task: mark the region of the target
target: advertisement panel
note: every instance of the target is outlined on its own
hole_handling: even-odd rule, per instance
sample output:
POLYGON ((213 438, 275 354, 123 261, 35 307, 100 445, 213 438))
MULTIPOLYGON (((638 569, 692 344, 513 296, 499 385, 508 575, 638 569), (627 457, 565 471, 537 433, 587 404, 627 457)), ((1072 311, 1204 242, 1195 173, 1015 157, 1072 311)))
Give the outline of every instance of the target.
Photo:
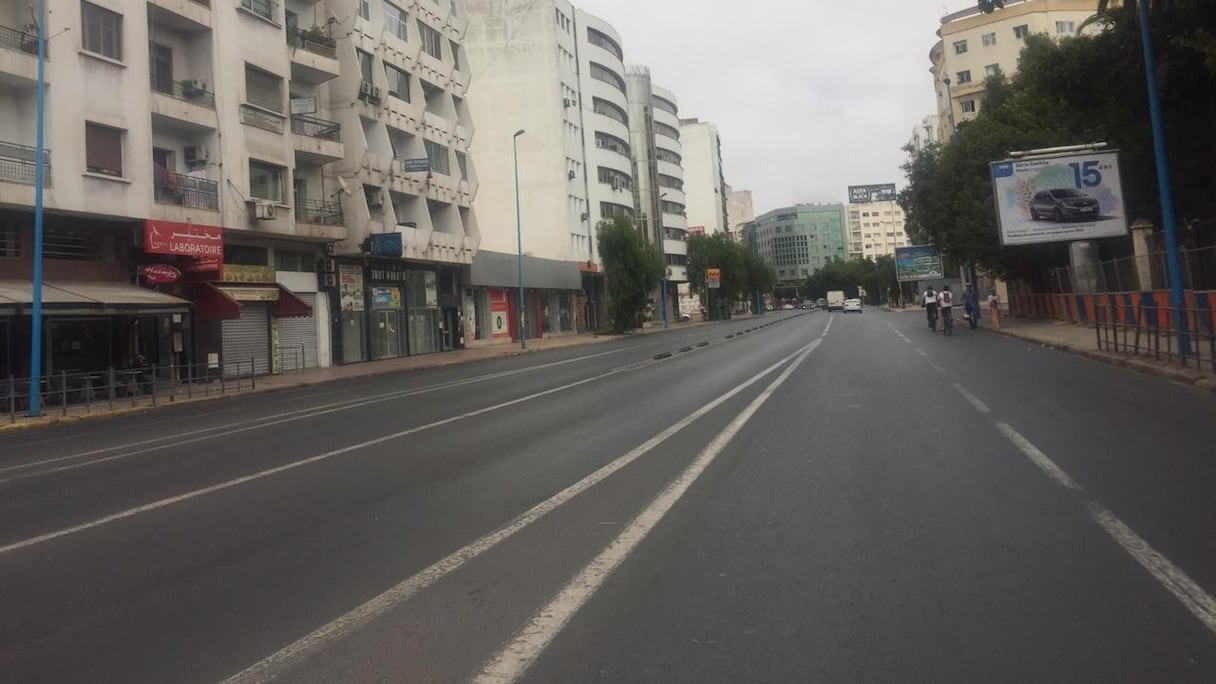
POLYGON ((508 315, 509 316, 508 294, 506 290, 496 289, 490 291, 491 317, 492 338, 510 338, 508 315))
POLYGON ((941 257, 936 247, 926 245, 919 246, 895 247, 895 255, 897 278, 898 282, 909 282, 940 279, 944 277, 944 269, 941 257))
POLYGON ((848 187, 849 199, 849 203, 863 203, 883 201, 893 201, 897 199, 896 185, 892 183, 884 184, 856 185, 848 187))
POLYGON ((340 304, 341 311, 354 312, 364 312, 364 299, 363 268, 359 265, 342 264, 338 266, 339 272, 340 304))
POLYGON ((993 162, 991 172, 1002 245, 1016 245, 1122 236, 1129 232, 1122 192, 1117 151, 1091 151, 993 162))
POLYGON ((374 286, 370 289, 373 310, 401 309, 402 304, 400 287, 390 287, 374 286))
POLYGON ((706 268, 706 285, 708 289, 720 289, 720 282, 721 274, 719 268, 706 268))

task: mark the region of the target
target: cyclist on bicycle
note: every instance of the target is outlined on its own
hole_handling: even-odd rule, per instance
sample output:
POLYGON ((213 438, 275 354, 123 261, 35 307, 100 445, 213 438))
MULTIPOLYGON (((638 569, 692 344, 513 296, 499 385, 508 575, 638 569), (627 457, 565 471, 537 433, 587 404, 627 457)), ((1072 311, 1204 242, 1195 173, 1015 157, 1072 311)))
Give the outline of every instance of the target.
POLYGON ((925 290, 922 299, 923 305, 926 311, 928 326, 931 331, 936 332, 938 300, 938 294, 933 290, 932 285, 925 290))
POLYGON ((938 297, 938 302, 943 323, 943 330, 946 335, 952 335, 952 315, 953 295, 948 285, 945 285, 938 297))

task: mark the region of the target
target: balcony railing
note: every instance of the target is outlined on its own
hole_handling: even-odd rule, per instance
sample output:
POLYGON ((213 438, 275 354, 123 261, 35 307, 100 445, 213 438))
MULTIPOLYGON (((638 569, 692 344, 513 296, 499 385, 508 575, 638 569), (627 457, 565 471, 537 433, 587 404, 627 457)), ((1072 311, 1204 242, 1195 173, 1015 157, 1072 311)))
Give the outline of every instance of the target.
POLYGON ((282 117, 279 117, 247 104, 242 104, 240 114, 242 123, 275 133, 283 133, 283 122, 282 117))
POLYGON ((308 199, 297 199, 295 209, 295 219, 300 222, 325 225, 342 225, 344 221, 340 203, 308 199))
POLYGON ((314 30, 301 30, 297 28, 287 33, 287 41, 289 45, 329 58, 336 58, 336 42, 333 38, 318 33, 314 30))
POLYGON ((214 210, 219 210, 218 183, 212 180, 194 177, 158 168, 154 176, 154 185, 155 201, 162 204, 171 204, 186 207, 214 210))
MULTIPOLYGON (((38 38, 35 32, 24 30, 20 30, 4 26, 0 26, 0 47, 6 48, 27 53, 36 56, 38 53, 38 38)), ((47 57, 49 60, 49 50, 47 57)))
POLYGON ((336 122, 303 115, 293 115, 291 119, 291 129, 293 133, 309 137, 336 142, 341 142, 341 124, 336 122))
MULTIPOLYGON (((0 141, 0 179, 26 184, 34 184, 36 172, 36 148, 29 146, 0 141)), ((44 187, 51 187, 51 177, 50 150, 44 150, 43 157, 43 177, 44 187)))
POLYGON ((270 21, 277 23, 276 19, 278 7, 277 3, 272 0, 241 0, 240 5, 243 8, 270 21))
POLYGON ((167 95, 176 99, 194 103, 214 109, 215 105, 214 92, 208 91, 205 84, 201 81, 196 80, 180 81, 170 81, 153 78, 150 83, 153 91, 167 95))

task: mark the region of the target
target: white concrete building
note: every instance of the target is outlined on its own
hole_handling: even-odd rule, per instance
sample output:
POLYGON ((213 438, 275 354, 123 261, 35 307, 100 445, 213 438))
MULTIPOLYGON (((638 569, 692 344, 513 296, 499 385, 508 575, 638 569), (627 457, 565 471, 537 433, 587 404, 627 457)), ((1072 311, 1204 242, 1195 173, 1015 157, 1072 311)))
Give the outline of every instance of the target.
MULTIPOLYGON (((304 45, 316 33, 332 35, 336 43, 336 77, 314 91, 307 81, 292 89, 293 102, 316 96, 323 102, 325 115, 341 125, 343 144, 321 174, 305 174, 308 183, 295 189, 323 201, 333 196, 340 196, 347 234, 336 250, 336 260, 325 262, 340 325, 334 341, 343 363, 458 348, 482 329, 464 292, 470 283, 470 268, 481 238, 471 204, 478 191, 477 172, 468 152, 474 129, 465 99, 470 72, 462 42, 469 20, 462 0, 443 2, 406 2, 359 0, 289 0, 287 11, 294 12, 304 45)), ((293 68, 293 74, 311 75, 319 69, 309 63, 293 68)))
POLYGON ((925 117, 918 125, 914 126, 909 141, 909 145, 917 152, 922 151, 930 145, 941 142, 940 135, 941 131, 940 126, 940 117, 936 114, 932 114, 925 117))
POLYGON ((893 255, 896 247, 908 246, 909 242, 905 229, 905 215, 898 203, 893 200, 853 203, 847 204, 846 239, 849 259, 873 259, 883 255, 893 255))
POLYGON ((726 233, 728 229, 728 213, 722 164, 720 139, 717 127, 709 122, 702 122, 695 118, 680 120, 680 139, 682 150, 682 168, 684 172, 683 190, 686 198, 687 212, 687 223, 689 232, 711 235, 726 233))
MULTIPOLYGON (((350 129, 323 118, 334 104, 326 89, 343 65, 332 41, 331 8, 324 2, 254 0, 214 3, 167 0, 51 0, 47 27, 45 197, 45 281, 73 281, 75 297, 49 297, 43 323, 52 345, 64 355, 51 354, 43 370, 122 366, 138 355, 172 375, 195 371, 261 373, 330 363, 329 302, 317 268, 324 246, 349 237, 333 184, 322 182, 331 166, 349 156, 350 129)), ((37 49, 35 17, 25 3, 0 3, 0 279, 11 286, 8 306, 0 305, 0 371, 21 374, 28 359, 20 351, 28 331, 34 193, 37 49)))
POLYGON ((755 218, 752 191, 744 189, 734 189, 728 183, 725 187, 725 193, 727 201, 727 209, 728 231, 733 240, 743 243, 747 241, 742 227, 752 222, 755 218))
MULTIPOLYGON (((678 294, 679 284, 687 282, 687 224, 677 99, 671 92, 652 83, 649 69, 641 66, 628 66, 626 79, 629 109, 630 139, 636 176, 634 198, 637 221, 648 241, 659 246, 666 265, 667 314, 670 321, 679 311, 678 294)), ((656 318, 661 307, 656 303, 656 318)))
POLYGON ((472 270, 479 320, 499 320, 494 307, 507 307, 509 329, 491 331, 490 337, 518 339, 518 287, 514 145, 518 146, 520 221, 524 264, 525 328, 528 338, 574 332, 600 326, 603 303, 603 281, 595 245, 597 221, 612 211, 606 202, 631 207, 632 169, 628 159, 626 124, 611 117, 625 118, 624 70, 619 35, 603 21, 576 10, 568 0, 466 0, 471 20, 465 46, 475 78, 467 105, 480 124, 474 150, 480 161, 478 208, 482 218, 482 244, 472 270))
POLYGON ((1007 76, 1015 74, 1025 37, 1033 33, 1043 33, 1058 38, 1074 35, 1085 20, 1094 14, 1096 4, 1091 0, 1008 0, 1004 8, 989 14, 982 13, 972 2, 968 8, 942 16, 937 42, 930 51, 929 56, 938 105, 939 123, 939 140, 948 140, 957 124, 974 117, 978 113, 986 77, 999 71, 1007 76))

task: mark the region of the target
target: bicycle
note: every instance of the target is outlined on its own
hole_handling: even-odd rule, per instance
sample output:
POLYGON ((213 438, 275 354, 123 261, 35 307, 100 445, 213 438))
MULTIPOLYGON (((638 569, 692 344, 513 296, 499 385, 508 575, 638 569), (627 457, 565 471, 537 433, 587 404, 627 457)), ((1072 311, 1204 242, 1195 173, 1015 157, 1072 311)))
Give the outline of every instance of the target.
POLYGON ((943 332, 945 335, 952 336, 953 323, 952 316, 952 307, 942 307, 941 312, 941 316, 943 324, 943 332))

